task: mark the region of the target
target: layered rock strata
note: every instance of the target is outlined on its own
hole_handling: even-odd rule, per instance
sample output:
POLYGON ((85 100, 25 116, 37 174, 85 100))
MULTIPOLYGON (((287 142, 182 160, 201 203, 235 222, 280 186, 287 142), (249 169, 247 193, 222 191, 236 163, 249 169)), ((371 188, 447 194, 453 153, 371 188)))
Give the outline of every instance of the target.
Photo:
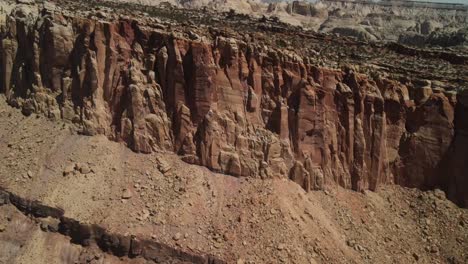
POLYGON ((40 8, 17 4, 1 27, 0 58, 0 92, 4 93, 9 103, 22 109, 25 114, 37 113, 75 123, 85 135, 105 134, 109 139, 124 142, 135 151, 146 153, 161 150, 177 152, 187 162, 204 166, 229 175, 267 178, 288 177, 308 190, 323 189, 326 184, 335 184, 355 190, 376 189, 383 184, 397 183, 406 186, 422 188, 445 187, 450 197, 463 205, 468 204, 467 185, 462 155, 465 150, 457 144, 466 142, 465 124, 466 104, 457 93, 431 89, 430 83, 399 82, 381 77, 370 78, 350 67, 339 69, 322 68, 310 63, 311 59, 294 52, 218 35, 204 36, 177 34, 127 18, 111 22, 103 19, 66 16, 52 7, 40 8))

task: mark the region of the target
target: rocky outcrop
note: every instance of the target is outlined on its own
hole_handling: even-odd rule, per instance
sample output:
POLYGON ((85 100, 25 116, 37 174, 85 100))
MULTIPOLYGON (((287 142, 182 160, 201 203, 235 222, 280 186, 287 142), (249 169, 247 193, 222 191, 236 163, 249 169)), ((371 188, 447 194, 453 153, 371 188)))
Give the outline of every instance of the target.
POLYGON ((449 194, 463 204, 468 194, 463 186, 452 186, 460 181, 457 172, 446 174, 440 172, 444 157, 450 151, 454 139, 463 134, 463 124, 454 124, 455 116, 464 116, 465 110, 458 102, 455 94, 438 91, 409 82, 402 83, 382 78, 372 79, 350 67, 340 70, 317 67, 296 53, 224 36, 214 35, 192 40, 180 33, 170 33, 127 18, 112 22, 71 16, 65 17, 58 11, 45 8, 38 10, 26 5, 17 5, 2 27, 1 42, 1 92, 5 94, 9 103, 22 109, 25 114, 38 113, 75 123, 86 135, 103 134, 113 140, 124 142, 135 151, 146 153, 156 150, 175 151, 186 161, 230 175, 267 178, 276 177, 289 177, 307 189, 321 189, 328 184, 336 184, 356 190, 376 189, 383 184, 398 183, 407 186, 430 188, 445 184, 449 194))
POLYGON ((314 11, 315 11, 313 7, 310 3, 299 1, 293 1, 292 3, 288 4, 288 13, 294 14, 299 14, 305 16, 310 16, 314 15, 314 11))
POLYGON ((134 236, 111 233, 104 228, 96 224, 86 224, 64 216, 65 212, 61 209, 48 206, 36 201, 29 200, 9 192, 0 187, 0 206, 11 204, 22 213, 29 216, 39 223, 41 223, 41 229, 46 232, 50 232, 59 233, 69 238, 71 243, 78 244, 84 247, 97 247, 104 252, 120 257, 139 258, 146 260, 150 263, 183 263, 206 264, 224 264, 226 262, 213 256, 186 252, 155 241, 134 236))

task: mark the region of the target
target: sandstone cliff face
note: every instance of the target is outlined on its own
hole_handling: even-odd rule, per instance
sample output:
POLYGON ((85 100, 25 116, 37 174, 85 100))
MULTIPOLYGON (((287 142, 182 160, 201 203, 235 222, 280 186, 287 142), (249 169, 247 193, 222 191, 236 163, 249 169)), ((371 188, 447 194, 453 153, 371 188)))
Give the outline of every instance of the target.
POLYGON ((189 41, 183 35, 164 32, 128 19, 112 22, 76 17, 65 17, 53 8, 40 10, 26 5, 17 5, 1 26, 0 59, 1 83, 0 92, 5 94, 9 103, 18 107, 26 114, 37 113, 75 123, 86 135, 103 134, 113 140, 124 142, 135 151, 147 153, 157 150, 175 151, 187 162, 204 166, 229 175, 267 178, 288 177, 308 190, 321 189, 328 184, 336 184, 356 190, 375 189, 381 185, 393 183, 422 188, 445 187, 451 197, 464 206, 468 203, 467 182, 464 174, 466 145, 466 103, 458 102, 456 94, 439 92, 409 82, 405 84, 382 78, 374 80, 351 69, 337 70, 316 67, 294 53, 220 36, 189 41))

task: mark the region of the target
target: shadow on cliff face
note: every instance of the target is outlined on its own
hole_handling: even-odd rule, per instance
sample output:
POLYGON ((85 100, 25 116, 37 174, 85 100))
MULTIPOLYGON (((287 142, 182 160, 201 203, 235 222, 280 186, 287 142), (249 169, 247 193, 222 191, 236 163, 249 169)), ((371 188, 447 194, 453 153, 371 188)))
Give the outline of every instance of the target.
POLYGON ((468 91, 465 90, 460 92, 457 99, 458 101, 455 111, 454 125, 455 129, 455 135, 448 150, 444 156, 437 169, 440 181, 439 184, 447 193, 447 197, 462 207, 468 207, 468 193, 466 192, 468 188, 468 91))
POLYGON ((437 185, 438 179, 435 168, 440 162, 445 154, 448 150, 454 134, 453 121, 453 112, 452 107, 446 97, 440 94, 434 94, 429 98, 420 106, 415 109, 409 109, 407 114, 406 127, 407 132, 403 136, 400 148, 400 152, 404 165, 404 169, 401 175, 401 180, 400 184, 411 187, 428 187, 437 185))
POLYGON ((434 94, 418 108, 414 111, 408 113, 406 124, 407 133, 403 134, 400 140, 399 154, 402 164, 396 174, 395 182, 400 185, 425 190, 440 188, 446 192, 448 198, 462 207, 468 206, 468 198, 466 192, 468 185, 467 173, 468 169, 468 130, 467 115, 468 111, 467 102, 467 95, 465 91, 458 94, 456 102, 449 102, 443 97, 434 94), (454 109, 448 107, 451 103, 454 109))

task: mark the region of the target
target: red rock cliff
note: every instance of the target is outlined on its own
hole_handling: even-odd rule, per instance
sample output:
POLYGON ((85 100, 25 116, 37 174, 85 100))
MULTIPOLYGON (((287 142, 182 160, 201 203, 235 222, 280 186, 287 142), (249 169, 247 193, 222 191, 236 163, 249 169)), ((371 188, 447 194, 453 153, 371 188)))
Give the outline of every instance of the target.
POLYGON ((41 113, 53 118, 73 122, 87 135, 103 134, 113 140, 124 142, 135 151, 147 153, 160 149, 174 151, 189 163, 198 164, 229 175, 269 178, 274 177, 288 177, 308 190, 319 189, 328 184, 337 184, 354 190, 375 189, 381 185, 395 183, 407 186, 423 188, 444 187, 451 198, 463 205, 468 205, 466 166, 467 127, 466 122, 467 102, 458 100, 456 94, 434 91, 430 88, 379 78, 374 80, 352 69, 334 70, 311 65, 308 59, 291 52, 220 36, 189 40, 181 34, 169 33, 125 19, 111 22, 75 17, 64 17, 61 13, 46 10, 38 11, 18 5, 2 27, 0 47, 1 92, 5 94, 9 103, 22 109, 25 114, 41 113))

